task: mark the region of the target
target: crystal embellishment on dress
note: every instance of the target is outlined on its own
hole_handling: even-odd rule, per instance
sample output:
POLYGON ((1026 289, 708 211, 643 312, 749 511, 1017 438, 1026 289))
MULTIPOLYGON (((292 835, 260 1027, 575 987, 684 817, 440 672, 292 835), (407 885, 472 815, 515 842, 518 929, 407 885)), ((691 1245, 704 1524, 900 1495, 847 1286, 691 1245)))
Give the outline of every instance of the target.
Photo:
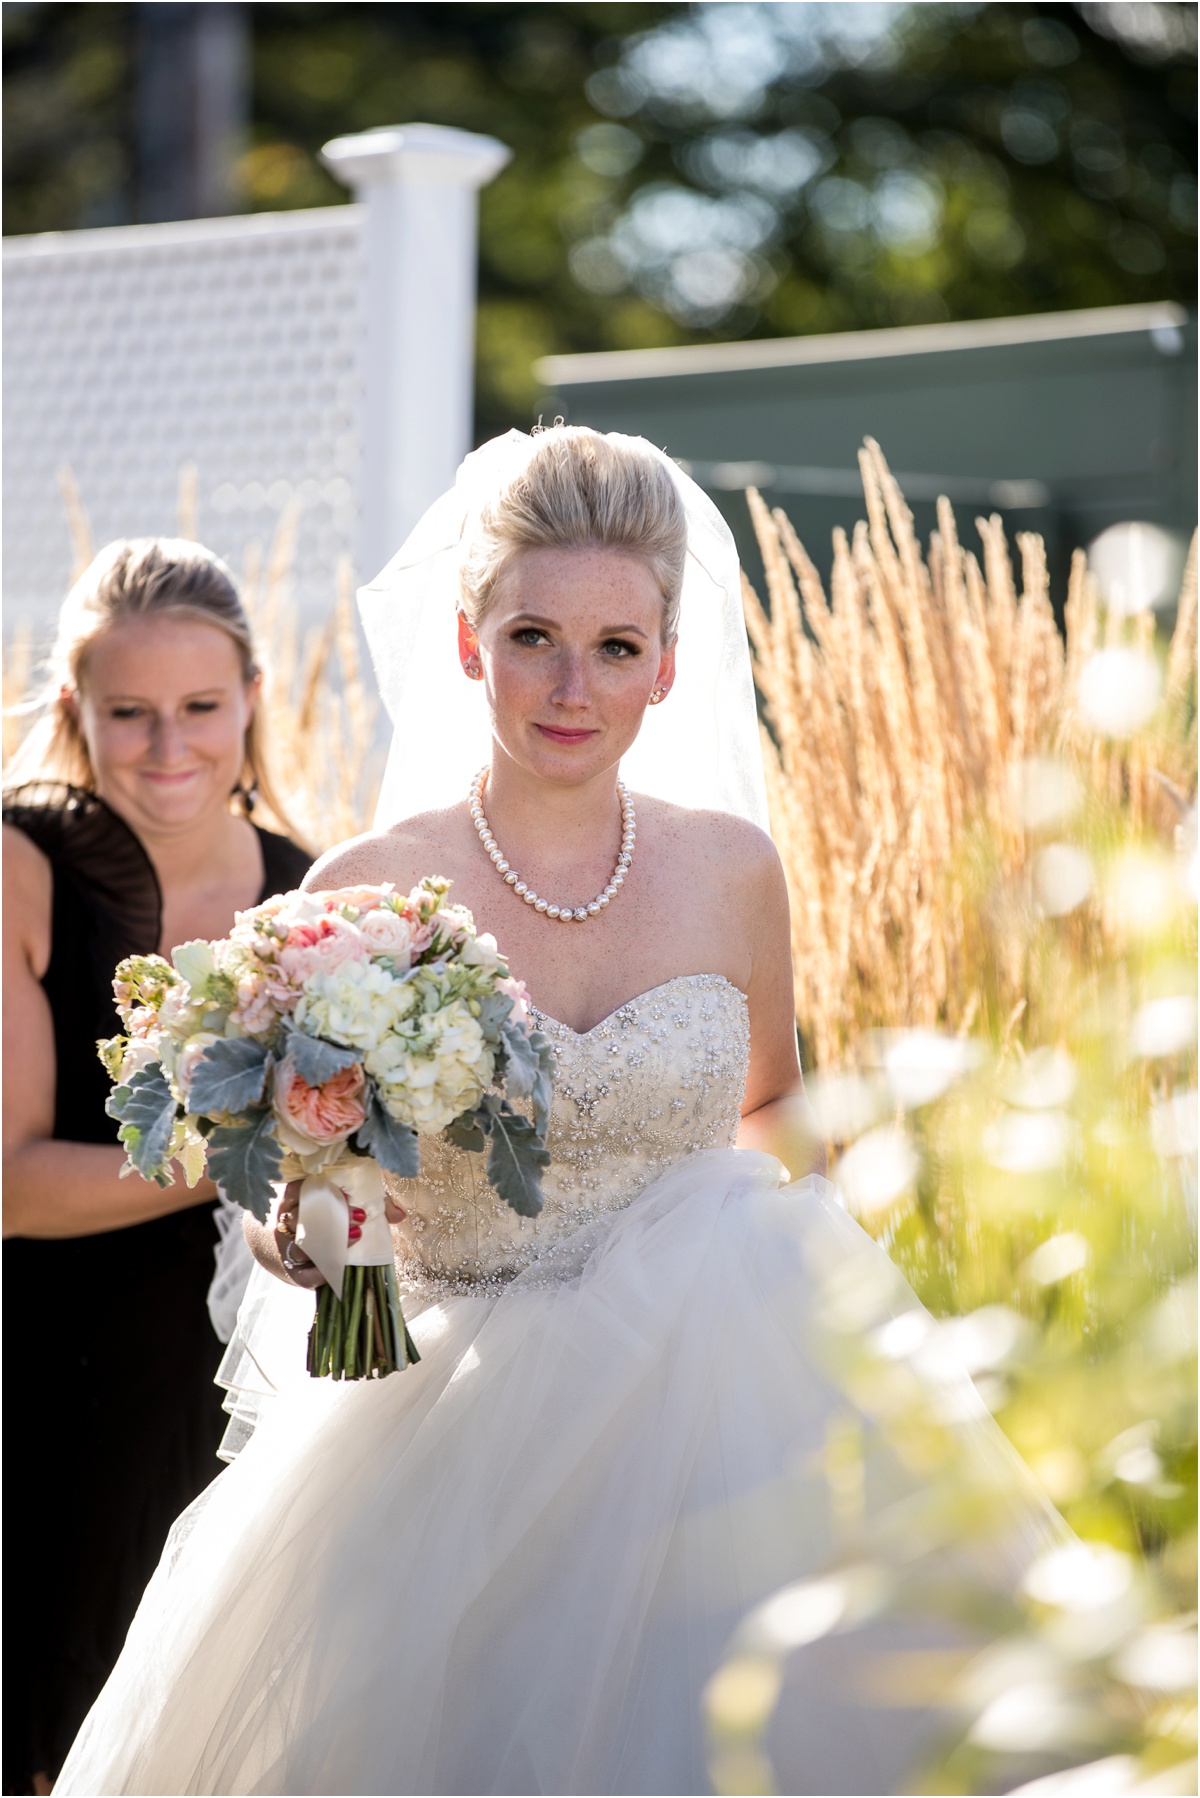
POLYGON ((407 1216, 394 1230, 400 1281, 431 1301, 453 1294, 498 1292, 520 1274, 527 1283, 569 1280, 595 1244, 604 1218, 628 1206, 651 1182, 688 1153, 731 1146, 736 1135, 749 1058, 749 1029, 746 996, 722 975, 679 975, 628 1001, 583 1034, 534 1009, 534 1022, 552 1041, 556 1062, 554 1100, 548 1143, 553 1160, 543 1179, 545 1207, 537 1219, 522 1219, 498 1201, 485 1179, 480 1157, 429 1138, 419 1180, 386 1182, 407 1216))

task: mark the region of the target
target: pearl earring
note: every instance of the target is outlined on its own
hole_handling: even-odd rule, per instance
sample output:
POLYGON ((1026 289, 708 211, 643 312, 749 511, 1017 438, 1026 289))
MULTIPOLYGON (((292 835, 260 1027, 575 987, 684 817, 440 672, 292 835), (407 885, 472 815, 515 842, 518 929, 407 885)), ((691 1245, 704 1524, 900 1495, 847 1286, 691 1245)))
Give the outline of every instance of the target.
POLYGON ((480 680, 482 677, 482 669, 478 662, 472 660, 464 663, 464 671, 468 677, 474 680, 480 680))
POLYGON ((650 703, 655 704, 659 703, 666 697, 666 688, 659 687, 654 689, 650 697, 650 703))

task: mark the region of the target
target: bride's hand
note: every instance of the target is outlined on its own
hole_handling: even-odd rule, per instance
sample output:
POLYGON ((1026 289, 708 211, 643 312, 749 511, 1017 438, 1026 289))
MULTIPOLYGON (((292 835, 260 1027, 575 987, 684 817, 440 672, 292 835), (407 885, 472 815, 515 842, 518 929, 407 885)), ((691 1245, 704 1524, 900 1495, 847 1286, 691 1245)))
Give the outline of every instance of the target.
POLYGON ((278 1204, 273 1234, 276 1249, 284 1275, 292 1283, 306 1290, 315 1290, 325 1283, 325 1277, 295 1240, 301 1180, 288 1182, 278 1204))
MULTIPOLYGON (((325 1283, 323 1275, 295 1240, 301 1181, 288 1182, 278 1205, 273 1235, 281 1267, 290 1282, 308 1290, 314 1290, 325 1283)), ((399 1224, 406 1218, 406 1212, 388 1194, 385 1198, 385 1214, 389 1224, 399 1224)))

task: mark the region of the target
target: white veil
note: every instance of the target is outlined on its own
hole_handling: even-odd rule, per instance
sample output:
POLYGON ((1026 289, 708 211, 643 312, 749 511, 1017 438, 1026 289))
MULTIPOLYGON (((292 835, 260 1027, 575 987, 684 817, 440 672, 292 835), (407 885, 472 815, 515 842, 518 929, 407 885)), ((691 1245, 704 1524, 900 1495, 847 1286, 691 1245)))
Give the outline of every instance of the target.
MULTIPOLYGON (((381 574, 358 592, 359 607, 380 690, 393 726, 393 737, 376 814, 377 827, 463 799, 475 772, 490 759, 490 729, 483 689, 463 676, 456 648, 456 610, 459 600, 459 558, 466 525, 486 498, 521 472, 538 440, 513 429, 465 457, 453 488, 432 505, 381 574)), ((630 439, 659 458, 675 480, 687 511, 688 547, 681 602, 676 683, 663 705, 649 709, 637 740, 623 760, 621 773, 633 789, 688 806, 729 810, 767 828, 767 809, 751 666, 742 610, 738 556, 730 530, 713 503, 669 458, 642 439, 630 439)))

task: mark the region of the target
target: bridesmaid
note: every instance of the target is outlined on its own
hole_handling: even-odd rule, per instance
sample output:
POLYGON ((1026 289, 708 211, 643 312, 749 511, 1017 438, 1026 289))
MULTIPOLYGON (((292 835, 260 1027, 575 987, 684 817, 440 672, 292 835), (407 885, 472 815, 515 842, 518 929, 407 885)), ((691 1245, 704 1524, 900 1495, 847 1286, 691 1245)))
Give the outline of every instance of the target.
POLYGON ((280 817, 264 767, 257 659, 247 618, 228 568, 195 542, 141 538, 110 543, 78 580, 62 606, 46 708, 6 778, 4 800, 4 1070, 3 1085, 5 1445, 10 1454, 4 1525, 7 1582, 4 1792, 47 1792, 76 1731, 111 1669, 173 1519, 214 1476, 223 1419, 213 1379, 221 1351, 205 1306, 217 1238, 212 1183, 162 1189, 119 1175, 124 1156, 104 1107, 110 1086, 94 1045, 118 1029, 110 982, 120 957, 227 934, 235 912, 301 883, 311 857, 292 840, 257 827, 249 817, 256 789, 280 817))

